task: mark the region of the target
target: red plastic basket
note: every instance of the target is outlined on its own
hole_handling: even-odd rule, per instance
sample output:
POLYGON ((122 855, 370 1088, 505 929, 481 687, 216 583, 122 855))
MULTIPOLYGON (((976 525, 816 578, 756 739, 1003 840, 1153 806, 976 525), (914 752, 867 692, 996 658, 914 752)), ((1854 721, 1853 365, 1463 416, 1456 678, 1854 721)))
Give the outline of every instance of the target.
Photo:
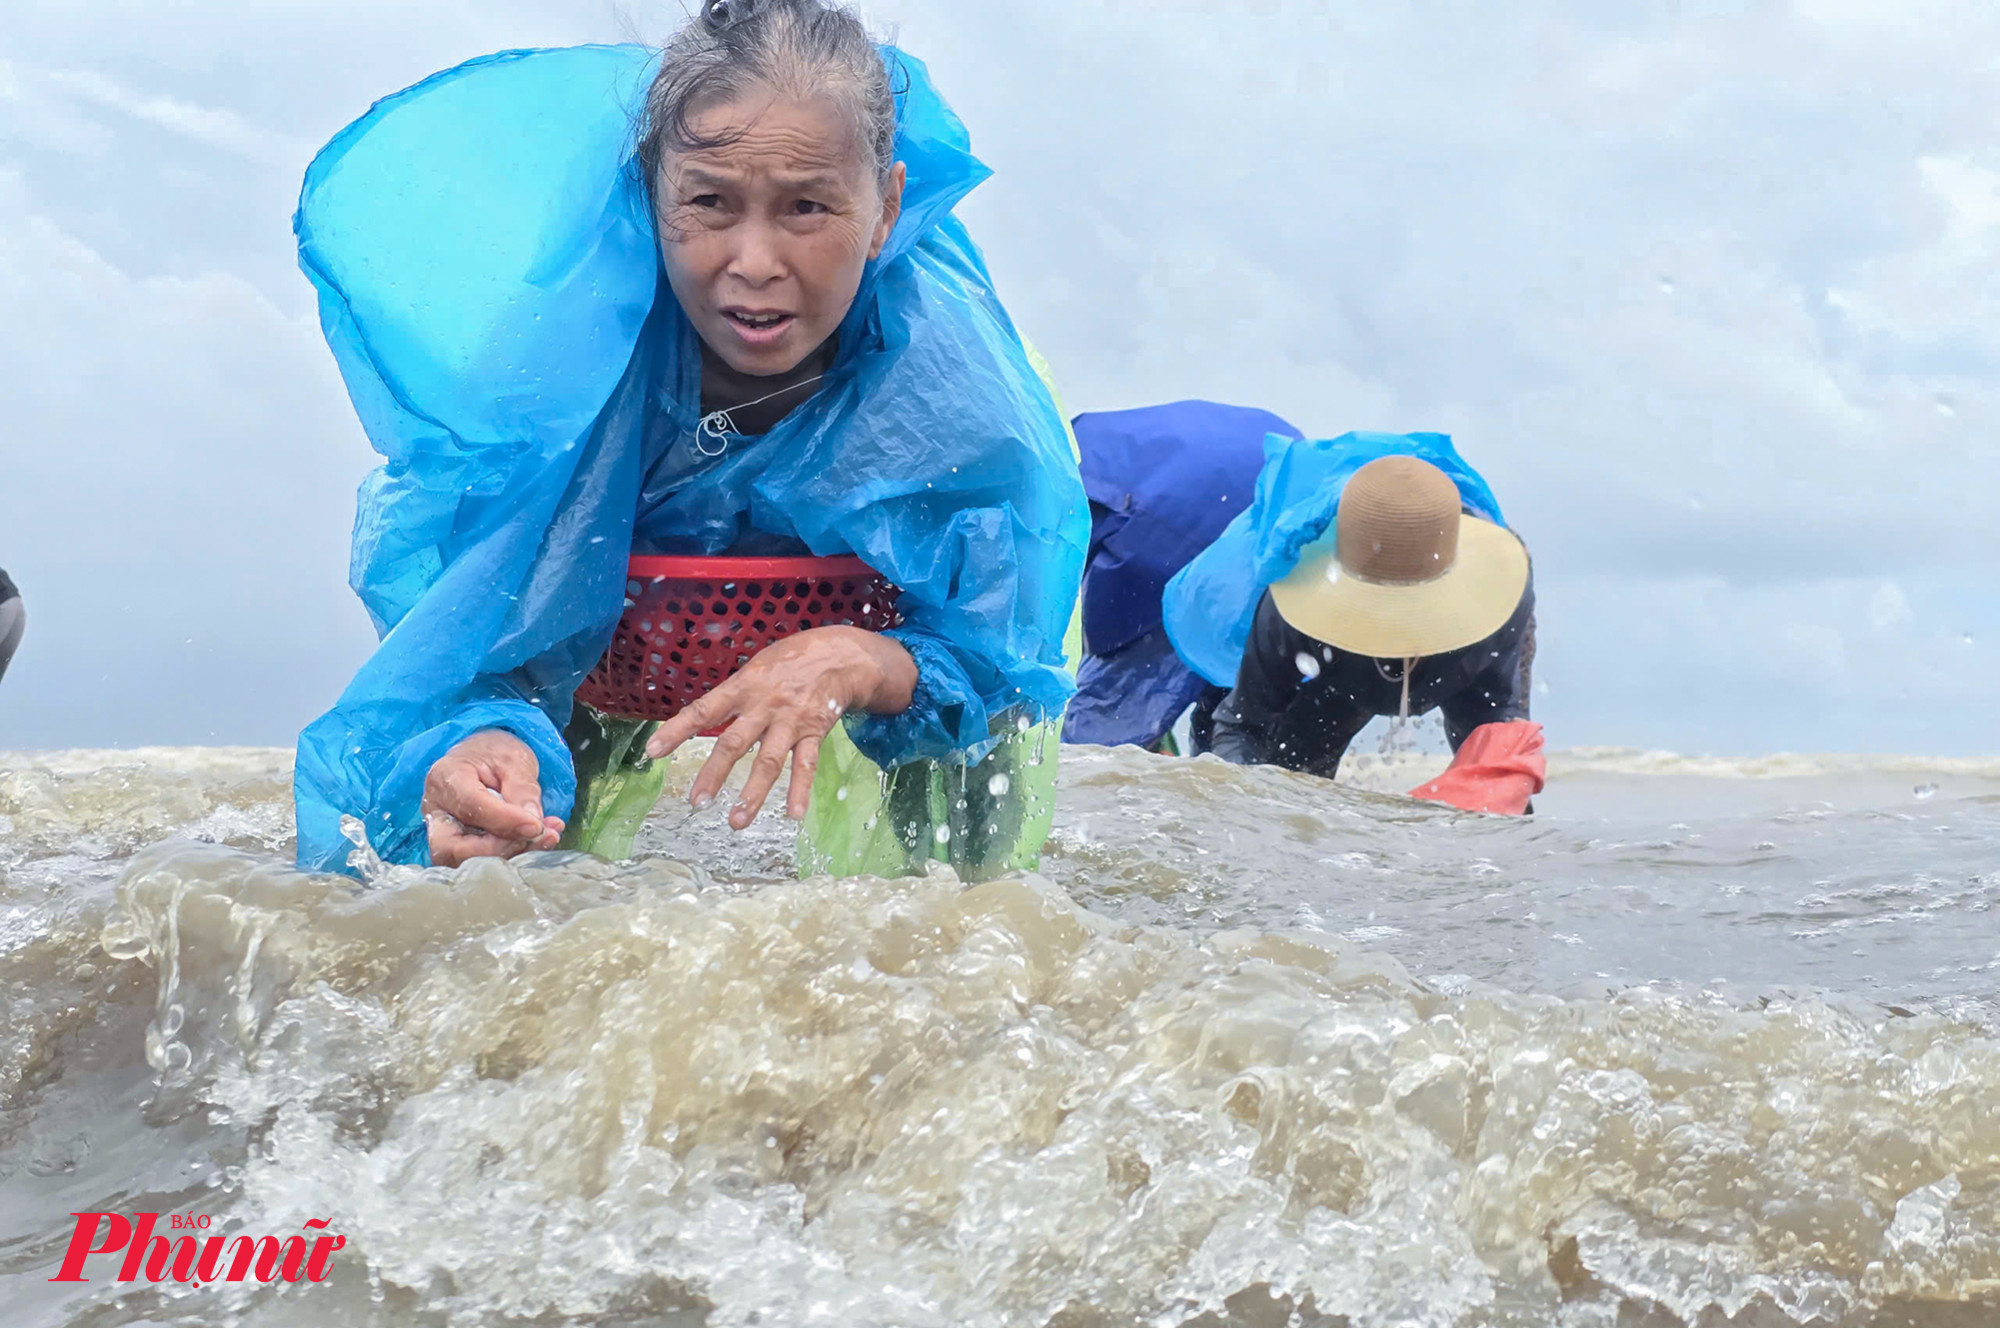
POLYGON ((820 626, 849 625, 879 632, 901 624, 895 603, 899 591, 859 559, 851 556, 763 558, 634 555, 628 567, 627 606, 607 652, 576 691, 577 698, 606 713, 630 718, 667 719, 738 670, 763 648, 789 635, 820 626))

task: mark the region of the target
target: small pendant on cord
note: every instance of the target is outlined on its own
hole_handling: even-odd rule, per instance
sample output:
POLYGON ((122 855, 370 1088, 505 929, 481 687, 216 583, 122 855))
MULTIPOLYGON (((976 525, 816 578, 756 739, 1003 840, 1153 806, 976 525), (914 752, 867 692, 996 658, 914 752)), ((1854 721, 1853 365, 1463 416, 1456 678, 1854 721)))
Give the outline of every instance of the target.
POLYGON ((733 422, 726 410, 716 410, 702 417, 695 430, 695 445, 702 455, 713 458, 723 456, 728 449, 733 429, 733 422), (712 450, 704 440, 714 438, 719 445, 712 450))

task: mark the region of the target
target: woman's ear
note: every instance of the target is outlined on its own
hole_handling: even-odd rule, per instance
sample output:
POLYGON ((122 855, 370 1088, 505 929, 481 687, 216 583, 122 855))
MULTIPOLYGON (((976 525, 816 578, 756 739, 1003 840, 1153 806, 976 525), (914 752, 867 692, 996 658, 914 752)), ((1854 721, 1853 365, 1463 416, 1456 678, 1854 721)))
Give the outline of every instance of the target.
POLYGON ((871 261, 879 256, 900 215, 902 196, 907 174, 905 165, 901 161, 894 163, 882 187, 882 207, 868 256, 871 261))

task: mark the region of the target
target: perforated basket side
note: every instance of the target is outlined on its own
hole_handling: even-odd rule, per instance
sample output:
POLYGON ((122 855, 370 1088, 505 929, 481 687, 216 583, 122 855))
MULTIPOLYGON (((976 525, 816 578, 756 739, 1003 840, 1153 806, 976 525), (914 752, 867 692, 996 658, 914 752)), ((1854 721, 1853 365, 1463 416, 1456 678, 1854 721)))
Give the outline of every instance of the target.
POLYGON ((627 606, 605 655, 578 688, 577 697, 607 714, 664 720, 726 679, 766 647, 787 636, 821 626, 849 625, 879 632, 900 624, 894 587, 853 559, 825 560, 834 568, 800 567, 801 560, 713 560, 719 575, 664 574, 656 569, 663 561, 681 565, 705 560, 633 558, 634 575, 627 581, 627 606))

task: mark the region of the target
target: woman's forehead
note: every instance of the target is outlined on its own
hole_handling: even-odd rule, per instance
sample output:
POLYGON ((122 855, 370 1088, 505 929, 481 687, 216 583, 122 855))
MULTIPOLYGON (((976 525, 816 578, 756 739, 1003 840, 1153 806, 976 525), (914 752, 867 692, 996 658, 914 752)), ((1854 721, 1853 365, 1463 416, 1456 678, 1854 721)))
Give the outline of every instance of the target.
POLYGON ((867 168, 863 146, 853 124, 835 103, 825 98, 796 98, 763 90, 698 109, 688 117, 694 137, 713 141, 711 146, 684 149, 669 154, 669 165, 679 176, 707 175, 724 181, 750 174, 805 179, 820 177, 846 184, 867 168))

